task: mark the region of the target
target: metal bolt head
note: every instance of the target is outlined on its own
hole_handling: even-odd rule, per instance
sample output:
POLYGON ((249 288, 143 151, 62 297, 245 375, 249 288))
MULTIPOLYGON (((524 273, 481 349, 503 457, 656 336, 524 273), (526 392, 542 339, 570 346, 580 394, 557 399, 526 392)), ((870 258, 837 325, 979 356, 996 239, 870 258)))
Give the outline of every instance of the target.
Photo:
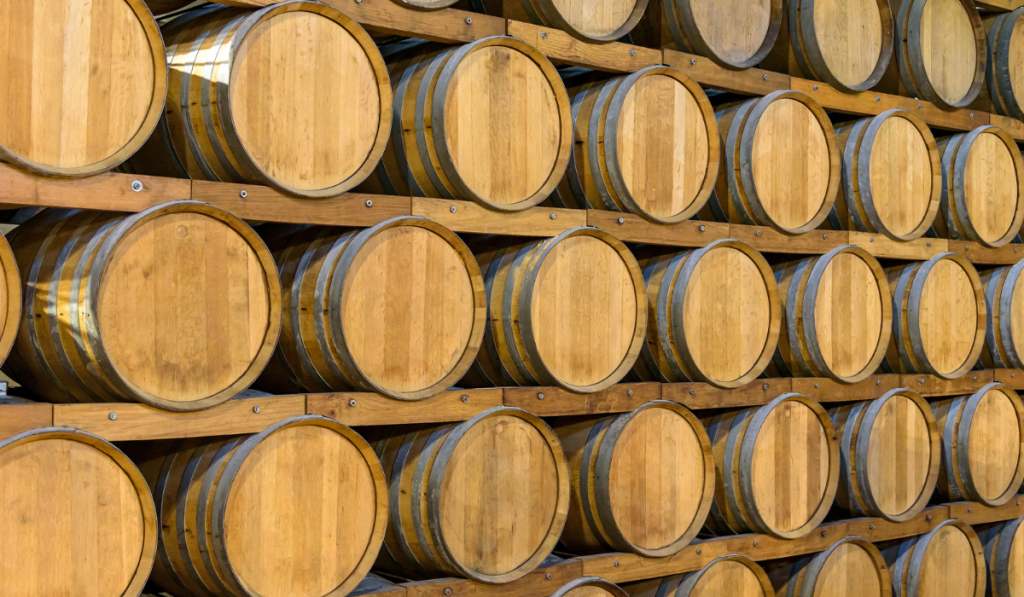
POLYGON ((759 542, 758 541, 754 541, 753 544, 754 547, 758 547, 759 546, 759 542))
POLYGON ((131 189, 135 192, 139 192, 143 190, 143 184, 140 180, 136 180, 131 183, 131 189))
POLYGON ((114 412, 110 412, 108 416, 109 419, 112 420, 116 420, 117 418, 117 414, 114 412))
POLYGON ((823 234, 823 239, 828 239, 828 235, 827 234, 823 234))
POLYGON ((614 561, 614 567, 620 567, 620 562, 618 561, 614 561))
POLYGON ((702 553, 702 549, 697 549, 696 551, 697 555, 701 555, 702 553))
MULTIPOLYGON (((452 595, 452 590, 449 588, 445 588, 444 593, 447 597, 448 596, 452 595)), ((466 20, 469 21, 469 19, 466 20)))
POLYGON ((691 65, 695 65, 697 61, 695 60, 697 59, 690 59, 690 63, 691 65))
POLYGON ((818 87, 817 85, 813 85, 813 89, 814 91, 818 91, 818 87))
POLYGON ((451 207, 450 205, 449 211, 452 213, 456 213, 457 211, 457 207, 453 205, 451 207))
POLYGON ((369 208, 372 207, 373 203, 372 200, 368 199, 365 202, 365 206, 369 208))
POLYGON ((917 109, 922 109, 922 104, 920 103, 917 104, 917 109))
POLYGON ((919 384, 925 384, 925 379, 923 378, 919 378, 919 384))
POLYGON ((929 247, 931 246, 931 242, 926 242, 926 246, 929 247))
POLYGON ((879 101, 880 103, 880 96, 876 96, 875 100, 877 104, 879 101))
POLYGON ((541 39, 546 39, 547 37, 547 33, 542 31, 540 35, 541 39))
POLYGON ((260 406, 257 405, 252 408, 253 412, 257 414, 260 413, 261 409, 260 406))
POLYGON ((547 580, 551 580, 552 578, 552 574, 550 573, 546 573, 545 578, 547 580))
POLYGON ((874 525, 875 524, 869 524, 869 530, 873 530, 875 528, 874 525))
POLYGON ((464 403, 468 403, 469 397, 468 395, 462 395, 461 397, 461 401, 464 403))
POLYGON ((630 49, 629 54, 630 52, 630 56, 635 56, 636 54, 636 53, 635 49, 630 49))
POLYGON ((820 383, 815 383, 814 386, 815 388, 819 388, 820 387, 820 383))
POLYGON ((975 113, 971 113, 970 112, 969 117, 973 119, 975 115, 973 114, 975 113))
POLYGON ((876 385, 880 385, 881 384, 881 380, 876 380, 876 385))
POLYGON ((769 75, 765 74, 762 76, 763 80, 768 80, 768 76, 769 75))
POLYGON ((977 375, 973 376, 973 381, 977 381, 977 376, 975 376, 977 375))
POLYGON ((544 395, 543 393, 539 393, 538 392, 537 397, 539 400, 543 400, 544 399, 544 395))
POLYGON ((691 388, 689 390, 689 394, 691 395, 695 395, 695 389, 691 388))
POLYGON ((875 242, 875 238, 874 237, 870 237, 868 241, 872 243, 875 242))
POLYGON ((699 231, 702 232, 706 231, 705 230, 705 226, 704 225, 700 225, 699 227, 699 231))
POLYGON ((755 236, 760 237, 761 235, 761 231, 755 231, 755 236))
POLYGON ((247 196, 247 191, 243 190, 241 190, 239 194, 240 197, 242 198, 246 198, 247 196))
MULTIPOLYGON (((472 24, 472 19, 468 17, 465 20, 466 24, 472 24)), ((449 592, 448 594, 450 594, 449 592)))
POLYGON ((930 521, 932 520, 932 516, 930 515, 926 515, 926 521, 930 521))
POLYGON ((827 531, 821 531, 820 535, 823 537, 826 537, 827 535, 827 531))
POLYGON ((634 392, 632 389, 628 389, 630 390, 627 390, 627 395, 629 396, 633 396, 634 392))
POLYGON ((624 224, 624 218, 620 217, 618 218, 617 219, 617 223, 620 225, 624 224))
POLYGON ((969 513, 973 511, 974 510, 970 507, 969 506, 967 510, 969 513))
POLYGON ((555 220, 557 218, 557 214, 553 213, 549 215, 551 220, 555 220))
POLYGON ((769 384, 766 383, 762 385, 764 391, 769 389, 769 384))
POLYGON ((355 399, 350 399, 349 404, 350 407, 352 407, 356 406, 357 403, 355 399))

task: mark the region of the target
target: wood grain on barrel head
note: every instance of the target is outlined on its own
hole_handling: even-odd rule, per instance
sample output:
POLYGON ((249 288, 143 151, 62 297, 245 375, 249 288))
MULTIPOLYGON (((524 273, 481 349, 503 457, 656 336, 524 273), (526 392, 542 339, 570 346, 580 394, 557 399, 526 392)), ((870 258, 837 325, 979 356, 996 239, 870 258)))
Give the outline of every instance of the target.
MULTIPOLYGON (((1024 98, 1024 21, 1017 19, 1010 39, 1007 57, 1008 67, 1010 78, 1011 89, 1015 98, 1024 98)), ((1022 102, 1018 100, 1019 109, 1024 109, 1024 105, 1020 105, 1022 102)))
POLYGON ((900 515, 915 505, 923 492, 931 493, 932 488, 925 486, 935 459, 939 457, 938 452, 932 454, 932 442, 927 419, 917 404, 906 396, 894 395, 887 400, 874 420, 868 445, 866 475, 875 502, 880 510, 890 516, 900 515))
POLYGON ((703 570, 699 579, 687 597, 717 597, 727 595, 731 597, 773 597, 770 588, 766 589, 757 575, 748 565, 737 561, 725 560, 713 564, 703 570))
MULTIPOLYGON (((976 597, 975 591, 977 576, 977 565, 975 553, 971 543, 964 531, 952 525, 948 525, 939 529, 928 544, 922 559, 917 596, 922 597, 976 597)), ((916 549, 923 548, 919 543, 916 549)))
POLYGON ((910 120, 897 116, 885 119, 876 134, 870 155, 869 176, 874 207, 882 223, 895 235, 906 235, 918 228, 929 213, 932 201, 934 172, 929 146, 934 147, 934 139, 926 141, 921 132, 910 120))
POLYGON ((820 282, 815 307, 815 326, 818 343, 826 364, 837 375, 845 377, 855 375, 863 370, 875 356, 882 331, 882 300, 888 300, 888 291, 881 288, 870 266, 859 255, 852 253, 843 253, 834 257, 826 267, 820 282))
POLYGON ((668 217, 681 213, 696 200, 704 185, 709 163, 709 141, 708 126, 696 98, 682 83, 669 76, 653 75, 640 78, 626 96, 619 119, 618 160, 624 181, 634 201, 646 212, 657 217, 668 217))
POLYGON ((252 595, 328 595, 349 577, 368 549, 377 520, 377 493, 370 461, 349 439, 326 427, 306 425, 285 428, 270 434, 253 449, 233 479, 224 517, 224 541, 231 568, 241 583, 252 595))
POLYGON ((704 497, 705 475, 713 472, 704 470, 704 454, 700 440, 689 421, 668 408, 646 408, 629 422, 618 439, 612 459, 609 479, 610 507, 622 534, 628 542, 644 549, 657 549, 665 547, 679 539, 691 525, 704 497))
POLYGON ((566 238, 553 247, 540 267, 531 299, 531 309, 533 314, 532 331, 540 358, 554 377, 572 385, 585 386, 600 382, 616 371, 629 351, 636 331, 637 310, 646 306, 637 303, 637 295, 629 267, 615 248, 598 238, 583 235, 566 238))
MULTIPOLYGON (((4 539, 0 544, 0 585, 6 595, 79 595, 86 585, 91 595, 124 595, 140 567, 150 565, 142 560, 146 525, 141 499, 150 500, 148 495, 142 496, 125 471, 110 456, 87 444, 63 438, 53 438, 22 443, 0 452, 0 534, 4 539)), ((156 530, 155 518, 148 523, 156 530)))
POLYGON ((561 597, 619 597, 618 595, 614 594, 601 585, 584 584, 584 585, 576 587, 562 594, 561 597))
POLYGON ((858 85, 867 80, 875 69, 881 55, 883 29, 877 0, 814 0, 812 6, 816 39, 823 58, 831 73, 841 82, 847 85, 858 85))
POLYGON ((116 165, 140 146, 156 123, 166 79, 158 30, 142 0, 95 0, 88 2, 69 0, 3 0, 0 5, 4 42, 0 48, 0 80, 4 80, 4 108, 0 113, 0 148, 14 158, 49 173, 70 175, 95 173, 116 165))
POLYGON ((961 265, 951 259, 943 259, 936 263, 929 273, 923 287, 919 317, 921 338, 924 352, 934 368, 940 373, 948 373, 961 367, 972 352, 979 323, 975 290, 970 278, 961 265))
POLYGON ((108 261, 99 292, 97 325, 107 356, 122 378, 139 390, 171 402, 189 402, 211 396, 227 388, 248 371, 264 343, 271 318, 268 281, 258 257, 246 239, 223 222, 200 213, 178 212, 160 215, 130 229, 118 243, 108 261))
POLYGON ((572 29, 583 35, 596 38, 601 38, 609 35, 621 28, 634 11, 637 0, 550 0, 552 4, 559 14, 572 29))
POLYGON ((981 238, 990 242, 997 241, 1007 233, 1013 221, 1012 214, 1016 213, 1019 193, 1016 166, 1013 158, 1003 139, 991 133, 982 133, 971 146, 964 175, 964 186, 967 209, 971 222, 981 238))
POLYGON ((972 480, 979 494, 986 500, 996 499, 1007 491, 1017 472, 1021 455, 1021 441, 1019 423, 1016 411, 1007 396, 999 389, 991 389, 983 396, 974 414, 971 424, 968 447, 969 451, 968 460, 972 480))
POLYGON ((317 191, 336 186, 353 176, 367 160, 377 140, 382 104, 375 71, 366 50, 352 34, 333 20, 312 12, 283 12, 263 21, 245 36, 236 55, 230 86, 231 117, 243 147, 258 168, 278 184, 301 191, 317 191))
POLYGON ((844 542, 836 547, 824 562, 819 573, 812 593, 814 597, 887 597, 883 583, 888 581, 888 574, 884 579, 880 577, 877 563, 870 553, 862 546, 852 542, 844 542))
POLYGON ((765 110, 757 124, 752 147, 752 161, 753 179, 760 202, 768 215, 780 226, 794 229, 809 223, 821 209, 830 182, 830 158, 829 147, 821 124, 814 113, 803 103, 787 98, 772 102, 765 110))
POLYGON ((359 371, 376 386, 402 392, 416 391, 430 386, 444 378, 462 359, 474 327, 475 315, 474 291, 464 259, 447 240, 428 229, 414 226, 402 226, 387 229, 369 239, 360 249, 349 268, 345 291, 341 300, 341 324, 348 348, 359 371))
POLYGON ((764 276, 754 261, 742 251, 729 247, 713 248, 697 263, 684 296, 684 321, 675 323, 677 334, 684 335, 695 365, 709 378, 726 381, 738 379, 746 374, 756 365, 765 349, 771 323, 771 308, 770 295, 764 276))
POLYGON ((768 33, 771 22, 771 0, 682 0, 689 4, 696 26, 708 47, 721 59, 732 64, 740 64, 754 56, 761 47, 768 33))
POLYGON ((442 534, 452 556, 462 565, 483 574, 498 575, 514 570, 534 555, 550 531, 558 503, 559 489, 558 466, 547 440, 533 424, 519 417, 499 414, 481 420, 468 429, 455 448, 447 465, 441 487, 439 508, 442 534))
POLYGON ((1009 560, 1006 573, 1008 584, 1011 589, 1010 594, 1005 596, 1001 594, 997 597, 1021 597, 1024 593, 1024 525, 1018 525, 1012 537, 1012 542, 1009 554, 1009 560))
POLYGON ((552 85, 544 72, 532 58, 512 47, 491 45, 470 53, 456 68, 448 92, 448 100, 444 107, 445 139, 452 162, 466 185, 473 193, 495 204, 515 204, 532 196, 548 181, 562 147, 562 119, 552 85))
POLYGON ((786 401, 776 406, 768 415, 755 441, 752 465, 751 482, 756 509, 769 527, 781 532, 793 531, 804 525, 814 516, 827 492, 830 470, 830 446, 826 431, 815 412, 800 401, 786 401))
POLYGON ((975 77, 977 60, 977 48, 973 24, 960 0, 925 0, 925 4, 921 17, 920 42, 924 59, 924 69, 931 84, 940 97, 948 103, 959 102, 969 93, 975 77))

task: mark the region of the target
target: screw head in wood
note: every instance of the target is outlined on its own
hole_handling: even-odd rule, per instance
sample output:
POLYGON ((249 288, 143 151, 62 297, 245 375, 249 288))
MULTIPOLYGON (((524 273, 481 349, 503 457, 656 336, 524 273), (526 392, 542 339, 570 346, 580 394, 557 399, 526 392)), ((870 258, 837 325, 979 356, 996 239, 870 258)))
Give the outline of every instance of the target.
POLYGON ((537 397, 539 400, 543 400, 544 399, 544 395, 543 393, 539 393, 538 392, 537 397))
POLYGON ((930 247, 931 245, 930 241, 929 243, 928 241, 926 244, 927 247, 930 247))
POLYGON ((973 119, 974 117, 974 113, 970 113, 969 116, 969 117, 973 119))
POLYGON ((765 74, 762 76, 763 80, 768 80, 768 76, 769 75, 765 74))
POLYGON ((464 403, 468 403, 469 398, 468 395, 462 395, 461 397, 461 401, 464 403))
POLYGON ((624 224, 624 218, 620 217, 617 219, 617 223, 620 225, 624 224))
POLYGON ((755 236, 759 237, 760 235, 761 237, 761 231, 755 231, 755 236))
POLYGON ((542 31, 540 35, 541 39, 546 39, 547 37, 547 33, 542 31))
POLYGON ((813 85, 813 89, 814 91, 818 91, 818 87, 817 85, 813 85))
POLYGON ((697 555, 701 555, 702 553, 702 549, 697 549, 696 551, 697 555))
POLYGON ((634 392, 632 389, 628 389, 630 390, 627 390, 627 395, 629 396, 633 396, 634 392))
POLYGON ((700 225, 699 227, 699 231, 702 232, 706 231, 705 230, 705 226, 704 225, 700 225))
POLYGON ((977 381, 977 376, 975 376, 977 375, 973 376, 973 381, 977 381))
POLYGON ((109 419, 112 420, 116 420, 117 418, 117 414, 114 412, 110 412, 108 416, 109 419))
POLYGON ((925 380, 924 378, 920 378, 919 380, 919 384, 925 384, 925 380))
POLYGON ((820 383, 815 383, 814 386, 815 388, 819 388, 820 387, 820 383))
POLYGON ((139 192, 143 190, 143 185, 141 181, 137 180, 136 180, 131 183, 131 189, 135 192, 139 192))
POLYGON ((550 573, 546 573, 545 578, 547 580, 551 580, 552 578, 552 574, 550 573))
POLYGON ((260 406, 257 405, 252 408, 253 412, 257 414, 260 413, 261 409, 260 406))
POLYGON ((869 529, 872 530, 875 528, 874 525, 875 524, 869 524, 869 529))
POLYGON ((968 507, 967 511, 969 512, 969 513, 973 511, 972 507, 968 507))
MULTIPOLYGON (((452 595, 452 590, 449 588, 445 588, 444 593, 447 597, 448 596, 452 595)), ((467 21, 469 20, 468 18, 467 21)))
POLYGON ((695 389, 692 388, 688 390, 690 395, 695 395, 695 389))
POLYGON ((457 211, 457 207, 453 205, 451 207, 450 205, 449 211, 452 213, 456 213, 457 211))
POLYGON ((352 407, 356 406, 357 403, 355 399, 350 399, 349 404, 350 407, 352 407))
POLYGON ((636 53, 635 49, 630 49, 629 54, 630 52, 630 56, 635 56, 636 54, 636 53))
POLYGON ((823 239, 828 239, 828 235, 827 234, 823 234, 823 239))
POLYGON ((759 546, 759 542, 758 541, 754 541, 753 544, 754 547, 758 547, 759 546))
POLYGON ((926 521, 930 521, 932 520, 932 516, 930 515, 926 515, 926 521))
POLYGON ((373 203, 372 200, 367 199, 365 202, 365 206, 369 208, 372 207, 373 203))
POLYGON ((241 190, 239 194, 240 197, 242 198, 246 198, 247 196, 247 191, 243 190, 241 190))
POLYGON ((695 65, 697 61, 695 60, 697 59, 690 59, 690 63, 691 65, 695 65))
POLYGON ((876 385, 880 385, 881 384, 881 380, 876 380, 876 385))
POLYGON ((768 390, 769 386, 770 385, 766 383, 762 386, 764 390, 768 390))
POLYGON ((466 24, 472 24, 472 19, 468 17, 465 20, 466 24))
POLYGON ((870 237, 869 240, 869 242, 874 243, 872 242, 876 242, 875 241, 874 237, 870 237))
POLYGON ((620 562, 618 561, 614 561, 614 567, 620 567, 620 562))
POLYGON ((875 100, 877 104, 879 101, 880 103, 880 96, 876 96, 875 100))
POLYGON ((557 214, 553 213, 549 215, 551 220, 555 220, 557 218, 557 214))
POLYGON ((917 104, 917 109, 922 109, 922 104, 920 103, 917 104))
POLYGON ((821 531, 821 533, 820 533, 822 537, 826 537, 827 535, 827 531, 821 531))

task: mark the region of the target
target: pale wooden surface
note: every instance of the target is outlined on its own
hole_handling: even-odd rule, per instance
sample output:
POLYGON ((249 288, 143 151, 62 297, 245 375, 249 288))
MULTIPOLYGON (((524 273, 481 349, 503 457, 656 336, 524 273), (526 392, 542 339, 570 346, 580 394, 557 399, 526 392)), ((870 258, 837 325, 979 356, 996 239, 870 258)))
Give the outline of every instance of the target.
POLYGON ((821 54, 830 71, 838 81, 848 86, 859 85, 869 78, 882 56, 883 28, 878 0, 814 0, 807 7, 813 9, 813 19, 816 37, 821 54))
POLYGON ((986 368, 998 368, 1003 367, 1024 368, 1021 356, 1024 352, 1024 293, 1024 284, 1018 284, 1020 268, 1003 267, 985 272, 981 278, 986 290, 987 323, 985 348, 981 359, 986 368))
POLYGON ((891 578, 881 554, 875 546, 860 537, 844 537, 826 551, 794 562, 784 560, 778 567, 768 564, 773 568, 770 573, 777 595, 784 597, 892 597, 891 578))
POLYGON ((925 354, 938 372, 943 373, 954 371, 961 367, 972 353, 978 326, 978 312, 973 284, 967 273, 960 264, 947 260, 942 260, 931 270, 925 283, 921 299, 920 332, 925 354))
MULTIPOLYGON (((588 39, 604 40, 618 32, 627 33, 622 30, 640 3, 636 0, 617 1, 607 0, 589 0, 585 2, 575 2, 571 0, 540 0, 544 4, 550 4, 568 27, 568 31, 575 32, 581 37, 588 39)), ((550 25, 558 26, 557 22, 550 25)))
POLYGON ((1015 215, 1019 209, 1019 198, 1021 191, 1018 187, 1018 173, 1011 151, 1003 140, 993 134, 982 133, 970 147, 963 176, 968 217, 976 230, 982 241, 995 242, 1007 234, 1015 219, 1015 215))
POLYGON ((979 494, 986 500, 994 500, 1006 492, 1020 467, 1022 440, 1020 430, 1021 422, 1016 411, 1003 390, 994 389, 988 391, 982 398, 973 417, 969 435, 970 453, 968 457, 972 480, 979 494))
POLYGON ((925 56, 924 69, 930 82, 942 99, 951 104, 961 101, 967 94, 975 77, 977 56, 974 29, 966 8, 959 0, 925 0, 926 4, 921 19, 920 42, 925 56))
POLYGON ((758 565, 741 557, 736 559, 720 561, 710 564, 697 573, 700 577, 689 592, 676 592, 676 597, 710 597, 720 595, 733 595, 737 597, 772 597, 773 592, 762 571, 758 565))
POLYGON ((866 473, 868 484, 872 488, 874 500, 883 513, 892 516, 902 515, 913 507, 923 494, 930 494, 934 486, 934 477, 938 469, 940 456, 938 435, 932 413, 921 409, 919 405, 907 397, 898 395, 888 400, 877 416, 872 427, 866 459, 868 466, 866 473), (930 477, 933 485, 927 484, 930 477))
POLYGON ((834 258, 826 268, 820 282, 817 299, 814 306, 816 317, 816 336, 827 366, 838 375, 844 377, 854 376, 864 370, 876 354, 883 331, 882 327, 883 319, 882 301, 887 293, 864 259, 857 255, 843 254, 834 258))
POLYGON ((919 596, 934 595, 938 597, 970 596, 979 597, 975 591, 977 579, 977 566, 976 557, 968 537, 963 530, 949 525, 939 530, 929 544, 921 563, 919 596))
POLYGON ((79 176, 98 173, 118 165, 142 144, 156 125, 166 89, 166 75, 159 29, 142 0, 100 0, 84 3, 61 0, 11 0, 0 4, 0 19, 5 25, 5 43, 0 53, 0 78, 8 82, 3 113, 0 117, 0 153, 6 161, 12 161, 45 174, 79 176))
POLYGON ((704 44, 719 61, 732 65, 742 64, 750 60, 764 43, 771 24, 771 0, 759 0, 752 2, 741 0, 684 0, 689 3, 695 25, 704 44))

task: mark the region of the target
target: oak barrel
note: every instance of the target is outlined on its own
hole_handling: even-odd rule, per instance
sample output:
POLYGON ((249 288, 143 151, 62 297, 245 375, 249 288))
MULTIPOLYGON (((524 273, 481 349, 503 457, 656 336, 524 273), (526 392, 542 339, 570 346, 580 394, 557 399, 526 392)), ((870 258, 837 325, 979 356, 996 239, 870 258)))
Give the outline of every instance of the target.
POLYGON ((483 279, 471 250, 452 231, 424 217, 402 216, 365 229, 280 226, 260 229, 274 254, 282 281, 284 313, 282 333, 272 361, 256 385, 274 393, 346 391, 373 391, 406 401, 430 397, 454 385, 475 360, 485 328, 486 305, 483 279))
POLYGON ((983 548, 978 536, 970 526, 958 519, 949 519, 941 522, 927 534, 884 545, 883 554, 892 575, 892 597, 983 597, 986 592, 986 567, 983 548))
POLYGON ((500 211, 518 211, 532 207, 548 197, 564 173, 572 147, 572 122, 569 97, 561 78, 549 60, 532 46, 514 37, 494 36, 456 47, 440 47, 420 42, 407 42, 389 54, 389 70, 393 91, 391 117, 393 133, 374 175, 360 188, 368 192, 474 201, 485 207, 500 211))
POLYGON ((208 5, 185 13, 167 23, 162 31, 168 45, 166 58, 170 73, 165 117, 147 146, 130 164, 136 172, 166 175, 170 172, 192 179, 269 185, 285 193, 306 198, 330 197, 352 189, 371 173, 383 152, 392 123, 385 110, 391 93, 386 66, 372 39, 352 18, 322 3, 295 0, 255 10, 208 5))
POLYGON ((939 236, 951 239, 972 241, 993 248, 1007 244, 1019 233, 1024 217, 1024 161, 1016 143, 1004 129, 995 126, 987 125, 939 140, 938 147, 941 154, 943 179, 940 215, 934 222, 935 231, 939 236))
POLYGON ((610 416, 555 419, 554 428, 568 459, 572 488, 566 525, 560 542, 571 553, 631 552, 646 557, 662 557, 674 554, 690 543, 703 526, 713 497, 715 468, 709 437, 700 422, 689 410, 675 402, 657 400, 644 404, 632 412, 610 416))
POLYGON ((947 380, 961 377, 976 364, 984 344, 986 310, 984 289, 973 265, 962 256, 946 251, 926 261, 891 267, 886 270, 892 297, 893 329, 883 365, 888 372, 933 374, 947 380))
POLYGON ((0 561, 0 584, 5 595, 42 597, 80 594, 87 579, 89 596, 118 597, 140 594, 154 564, 157 543, 158 521, 150 491, 138 468, 117 448, 96 436, 70 428, 48 427, 25 432, 0 442, 0 526, 5 552, 0 561))
POLYGON ((985 291, 987 319, 985 345, 980 358, 987 369, 1000 368, 1024 369, 1024 285, 1020 279, 1021 274, 1024 270, 1024 260, 1012 266, 998 268, 981 273, 981 280, 985 291))
POLYGON ((628 35, 638 23, 648 8, 648 0, 586 0, 582 2, 568 2, 564 0, 504 0, 502 16, 507 19, 527 22, 546 27, 553 27, 561 30, 581 41, 591 43, 604 43, 617 41, 621 38, 628 35))
POLYGON ((74 210, 46 210, 16 229, 9 237, 26 291, 21 324, 4 372, 39 396, 54 402, 143 402, 166 410, 191 411, 210 407, 232 398, 252 384, 272 355, 281 325, 281 290, 272 255, 254 231, 241 220, 213 206, 193 201, 177 201, 158 205, 132 215, 74 210))
POLYGON ((160 29, 143 0, 96 0, 84 3, 71 0, 11 0, 0 9, 0 20, 5 24, 4 43, 0 55, 0 79, 5 81, 4 108, 0 116, 0 159, 39 174, 66 177, 90 176, 118 166, 142 146, 155 128, 163 110, 167 84, 167 69, 160 29))
POLYGON ((598 81, 586 81, 574 90, 572 105, 575 141, 564 178, 551 198, 553 204, 560 207, 630 212, 657 223, 674 223, 689 219, 703 207, 711 193, 718 174, 720 154, 718 130, 713 108, 699 85, 676 68, 651 65, 627 76, 598 81))
POLYGON ((692 251, 656 255, 642 260, 642 265, 647 286, 646 296, 649 321, 641 354, 634 366, 634 374, 639 380, 669 383, 684 381, 705 382, 724 389, 740 387, 749 383, 763 372, 775 350, 781 328, 781 305, 776 281, 767 262, 761 254, 744 242, 724 238, 692 251))
POLYGON ((572 580, 559 588, 549 597, 630 597, 621 587, 602 578, 591 576, 586 576, 572 580))
POLYGON ((932 403, 942 440, 942 467, 938 480, 938 491, 949 501, 976 501, 991 506, 998 506, 1010 501, 1018 491, 1024 478, 1024 406, 1015 391, 1000 383, 989 383, 971 395, 948 399, 932 403))
POLYGON ((848 123, 837 129, 838 142, 842 150, 842 188, 828 221, 832 228, 881 234, 897 242, 917 239, 927 232, 938 214, 943 184, 942 164, 935 139, 927 125, 909 110, 889 109, 877 116, 848 123))
POLYGON ((852 93, 872 88, 883 77, 892 55, 894 22, 889 0, 788 0, 789 37, 796 63, 807 77, 824 82, 846 93, 852 93))
POLYGON ((924 509, 932 495, 940 473, 941 455, 940 431, 930 406, 918 393, 898 387, 875 400, 844 405, 829 410, 839 438, 841 454, 840 480, 837 495, 837 504, 853 516, 881 517, 892 522, 902 522, 912 519, 924 509))
POLYGON ((897 47, 895 51, 901 81, 911 95, 930 102, 940 109, 947 110, 965 107, 975 99, 984 83, 986 64, 986 39, 983 24, 973 0, 906 0, 900 5, 896 18, 897 47))
POLYGON ((839 480, 840 451, 834 427, 826 411, 815 401, 799 394, 789 393, 779 396, 762 407, 723 412, 712 417, 707 423, 716 463, 716 487, 708 527, 717 534, 754 532, 768 534, 783 539, 799 538, 810 532, 822 521, 832 505, 839 480))
POLYGON ((781 26, 783 5, 782 0, 658 0, 648 12, 660 11, 660 15, 652 16, 652 23, 658 30, 667 29, 670 36, 663 41, 674 41, 678 50, 707 57, 720 66, 733 70, 749 68, 761 62, 775 44, 781 26))
POLYGON ((369 444, 353 430, 329 418, 304 414, 281 421, 254 435, 196 439, 134 446, 136 457, 152 487, 161 520, 159 559, 151 581, 170 594, 213 595, 223 597, 288 595, 307 597, 345 595, 362 581, 377 555, 386 529, 387 490, 381 466, 369 444))
POLYGON ((856 536, 848 536, 839 539, 823 552, 779 563, 769 574, 778 597, 892 597, 891 576, 881 552, 869 540, 856 536))
POLYGON ((16 259, 7 238, 0 235, 0 364, 2 364, 11 351, 17 335, 21 318, 23 296, 21 276, 16 259))
POLYGON ((347 597, 357 597, 374 593, 388 591, 396 587, 396 583, 390 581, 376 574, 368 573, 351 592, 349 592, 347 597))
POLYGON ((758 564, 746 557, 738 554, 729 554, 715 558, 699 570, 685 574, 628 584, 623 587, 631 597, 742 597, 776 597, 770 580, 766 573, 758 564))
POLYGON ((821 106, 803 92, 784 90, 737 104, 727 105, 716 112, 723 154, 715 189, 708 203, 710 216, 721 221, 739 224, 770 226, 785 234, 800 234, 817 228, 833 208, 841 181, 840 155, 833 126, 821 106))
POLYGON ((1024 591, 1024 579, 1020 562, 1024 555, 1021 550, 1024 545, 1024 517, 975 528, 984 547, 988 573, 987 577, 988 593, 991 597, 1020 597, 1024 591))
POLYGON ((987 54, 986 77, 988 96, 998 114, 1024 119, 1024 71, 1019 66, 1024 60, 1024 21, 1020 20, 1024 12, 1024 6, 1009 12, 1000 13, 983 19, 987 33, 987 54))
POLYGON ((382 429, 382 437, 374 443, 390 488, 388 529, 377 567, 404 576, 431 578, 456 575, 491 584, 509 583, 531 572, 551 553, 565 524, 571 491, 567 461, 556 434, 540 418, 516 408, 496 407, 483 412, 464 422, 441 425, 382 429))
POLYGON ((865 379, 876 371, 885 354, 890 339, 892 312, 889 287, 885 272, 876 259, 863 249, 853 245, 842 245, 825 254, 775 266, 784 321, 773 360, 772 373, 782 376, 805 377, 827 377, 842 383, 855 383, 865 379))
POLYGON ((483 342, 476 361, 460 384, 471 387, 555 385, 577 393, 595 393, 618 383, 631 369, 644 342, 647 318, 643 272, 628 248, 613 236, 594 227, 572 228, 550 239, 523 242, 500 240, 477 247, 476 253, 485 281, 488 304, 488 320, 483 342))

